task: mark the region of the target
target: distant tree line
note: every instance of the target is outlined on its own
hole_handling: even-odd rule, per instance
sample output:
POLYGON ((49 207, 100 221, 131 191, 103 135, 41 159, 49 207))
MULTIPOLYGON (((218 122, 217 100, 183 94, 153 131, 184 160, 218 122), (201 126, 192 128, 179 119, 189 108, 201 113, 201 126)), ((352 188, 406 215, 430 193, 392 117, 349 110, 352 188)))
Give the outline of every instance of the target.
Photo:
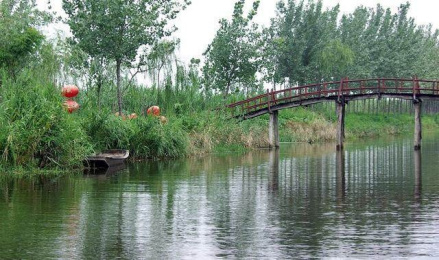
MULTIPOLYGON (((171 22, 190 4, 190 0, 63 0, 63 8, 67 15, 63 22, 71 26, 71 37, 60 36, 54 39, 46 39, 41 29, 55 21, 63 21, 52 12, 38 10, 35 0, 0 0, 0 165, 75 166, 82 165, 82 159, 96 150, 115 148, 129 149, 142 158, 176 157, 187 153, 188 139, 194 140, 189 146, 210 152, 215 145, 240 143, 245 147, 264 144, 265 129, 259 121, 248 121, 241 124, 229 124, 228 114, 221 110, 225 104, 266 90, 267 85, 276 88, 345 78, 398 77, 439 78, 439 32, 430 26, 419 26, 408 16, 409 4, 402 4, 396 14, 379 6, 375 8, 358 7, 352 14, 340 15, 339 6, 324 10, 321 1, 284 0, 278 2, 276 15, 266 29, 253 22, 259 11, 259 0, 252 0, 249 9, 245 0, 237 0, 231 19, 220 19, 217 34, 204 52, 204 59, 195 56, 187 65, 178 59, 179 40, 172 37, 176 29, 171 22), (75 99, 82 108, 71 116, 66 113, 60 93, 63 84, 77 84, 81 92, 75 99), (167 123, 143 115, 151 105, 158 105, 169 119, 167 123), (137 120, 126 120, 126 115, 138 114, 137 120)), ((412 102, 384 99, 349 102, 347 112, 365 112, 370 114, 399 112, 410 113, 412 102)), ((318 110, 325 120, 334 118, 334 101, 311 107, 318 110)), ((438 102, 424 102, 424 112, 438 112, 438 102)), ((288 120, 303 120, 292 115, 288 120)))
POLYGON ((39 28, 53 20, 54 15, 36 10, 35 0, 2 0, 0 4, 0 68, 12 78, 24 68, 40 69, 44 67, 48 78, 52 78, 55 84, 66 82, 79 82, 96 101, 96 106, 101 107, 103 96, 107 103, 109 91, 113 94, 112 103, 120 113, 124 111, 123 104, 130 104, 135 97, 124 97, 133 93, 133 89, 145 87, 135 80, 141 75, 145 76, 157 103, 172 103, 179 107, 181 97, 187 102, 204 100, 217 96, 228 98, 231 94, 248 95, 261 91, 268 85, 273 88, 349 78, 398 77, 439 78, 439 30, 433 30, 431 25, 417 25, 414 19, 408 16, 410 3, 402 4, 395 14, 379 5, 375 8, 359 7, 350 14, 341 14, 338 5, 328 9, 323 8, 322 1, 282 0, 277 3, 277 11, 268 27, 262 27, 254 22, 254 17, 258 15, 260 0, 252 1, 250 8, 246 8, 246 0, 237 0, 231 19, 219 20, 220 26, 214 38, 204 52, 204 60, 193 58, 189 64, 183 64, 176 55, 180 40, 171 37, 177 28, 170 24, 191 2, 187 0, 139 1, 63 0, 63 8, 67 15, 65 22, 70 26, 73 36, 67 39, 62 38, 51 42, 45 40, 39 28), (198 92, 199 98, 195 99, 193 94, 198 92))
POLYGON ((282 86, 286 83, 290 85, 336 80, 344 77, 357 78, 388 77, 399 77, 410 78, 415 75, 419 78, 437 78, 439 74, 439 31, 432 29, 431 25, 419 26, 408 15, 410 3, 402 4, 396 14, 378 4, 376 8, 358 7, 353 13, 340 16, 339 5, 325 10, 321 1, 304 1, 290 0, 277 2, 277 16, 272 18, 270 27, 262 29, 251 21, 258 8, 259 1, 255 1, 249 15, 243 16, 244 0, 236 2, 233 18, 229 21, 224 19, 220 21, 221 26, 205 54, 206 61, 203 70, 206 87, 214 89, 227 95, 232 91, 241 92, 251 85, 254 90, 263 83, 270 83, 273 87, 282 86), (257 80, 259 74, 261 81, 257 80))

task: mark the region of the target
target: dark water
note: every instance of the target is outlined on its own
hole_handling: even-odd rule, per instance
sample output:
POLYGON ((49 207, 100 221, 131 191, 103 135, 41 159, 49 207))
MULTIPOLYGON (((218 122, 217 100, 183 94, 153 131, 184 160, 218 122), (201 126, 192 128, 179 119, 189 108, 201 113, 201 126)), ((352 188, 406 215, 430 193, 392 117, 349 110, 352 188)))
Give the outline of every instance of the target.
POLYGON ((422 153, 413 152, 411 138, 360 142, 348 145, 343 153, 336 153, 333 144, 282 144, 280 152, 258 151, 244 155, 212 156, 199 159, 131 164, 119 173, 96 176, 73 176, 55 179, 0 180, 0 258, 15 259, 116 259, 180 259, 251 258, 262 257, 271 259, 327 257, 417 257, 424 256, 439 257, 439 138, 424 136, 422 153))

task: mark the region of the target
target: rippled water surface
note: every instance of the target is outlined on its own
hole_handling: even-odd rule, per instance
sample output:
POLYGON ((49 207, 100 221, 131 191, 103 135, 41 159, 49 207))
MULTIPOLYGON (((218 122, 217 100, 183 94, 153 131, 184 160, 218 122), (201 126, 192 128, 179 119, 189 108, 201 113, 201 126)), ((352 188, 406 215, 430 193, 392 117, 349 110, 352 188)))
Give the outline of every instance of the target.
POLYGON ((117 173, 95 176, 72 176, 49 180, 45 179, 0 180, 0 258, 25 259, 59 258, 78 259, 115 259, 187 259, 264 257, 281 259, 303 257, 377 257, 398 256, 402 257, 439 256, 439 143, 437 136, 424 137, 421 153, 413 152, 411 138, 349 143, 343 153, 336 153, 333 144, 282 144, 279 152, 257 151, 243 155, 211 156, 198 159, 136 163, 117 173))

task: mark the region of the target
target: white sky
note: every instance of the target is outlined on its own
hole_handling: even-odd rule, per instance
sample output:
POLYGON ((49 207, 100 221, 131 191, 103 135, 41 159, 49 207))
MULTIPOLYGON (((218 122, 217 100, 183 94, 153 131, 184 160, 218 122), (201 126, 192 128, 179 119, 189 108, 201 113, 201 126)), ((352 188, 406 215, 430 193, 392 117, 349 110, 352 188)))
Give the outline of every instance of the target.
MULTIPOLYGON (((187 63, 192 57, 201 58, 208 45, 212 40, 219 27, 218 19, 231 17, 236 0, 192 0, 192 5, 182 12, 176 20, 176 24, 179 29, 174 35, 181 39, 180 54, 180 58, 187 63)), ((435 28, 439 28, 439 1, 435 0, 358 0, 323 0, 324 6, 328 8, 340 4, 341 13, 350 13, 354 11, 356 7, 361 5, 371 7, 375 7, 379 3, 386 8, 391 8, 393 12, 396 12, 401 3, 411 2, 410 16, 415 18, 416 23, 419 25, 431 23, 435 28)), ((275 7, 278 0, 261 0, 258 14, 255 19, 260 24, 268 26, 270 19, 275 16, 275 7)), ((247 0, 248 7, 251 7, 252 0, 247 0)))
MULTIPOLYGON (((188 63, 191 58, 202 58, 202 54, 212 40, 219 27, 218 19, 225 18, 230 18, 233 11, 234 3, 238 0, 192 0, 192 4, 185 10, 181 12, 175 22, 179 30, 173 35, 181 40, 180 52, 179 56, 182 61, 188 63)), ((379 3, 386 8, 391 8, 393 12, 396 12, 399 5, 406 2, 410 2, 411 6, 409 15, 415 18, 417 25, 432 24, 434 28, 439 28, 439 0, 353 0, 323 0, 324 7, 332 7, 340 3, 341 13, 350 13, 358 6, 362 5, 370 7, 374 7, 379 3)), ((270 18, 274 17, 275 13, 275 6, 278 0, 261 0, 258 14, 255 19, 259 23, 268 26, 270 18)), ((62 0, 51 0, 52 5, 54 10, 62 10, 61 5, 62 0)), ((40 6, 44 6, 48 0, 37 0, 40 6)), ((254 0, 247 0, 247 4, 249 7, 254 0)))

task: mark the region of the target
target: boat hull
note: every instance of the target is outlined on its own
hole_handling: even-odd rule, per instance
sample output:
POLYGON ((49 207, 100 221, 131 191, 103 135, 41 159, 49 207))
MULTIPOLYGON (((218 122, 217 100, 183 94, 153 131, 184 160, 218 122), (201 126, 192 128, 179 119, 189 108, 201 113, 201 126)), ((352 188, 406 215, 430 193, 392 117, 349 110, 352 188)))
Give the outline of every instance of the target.
POLYGON ((107 150, 102 152, 102 153, 87 157, 84 161, 84 166, 88 168, 97 169, 105 169, 116 166, 123 165, 125 161, 128 157, 129 155, 129 151, 127 150, 119 150, 113 149, 115 150, 107 150))

